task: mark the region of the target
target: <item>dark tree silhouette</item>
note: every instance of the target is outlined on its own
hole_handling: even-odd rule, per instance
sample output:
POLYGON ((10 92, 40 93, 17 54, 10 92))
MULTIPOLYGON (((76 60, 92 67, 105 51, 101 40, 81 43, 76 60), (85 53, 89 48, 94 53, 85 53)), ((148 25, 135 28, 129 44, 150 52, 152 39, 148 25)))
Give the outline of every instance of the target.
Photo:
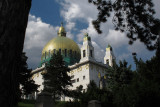
POLYGON ((56 99, 57 94, 58 95, 60 96, 63 95, 68 95, 70 91, 69 91, 68 87, 71 86, 72 86, 71 79, 71 77, 67 74, 70 70, 65 64, 63 60, 63 59, 62 55, 58 52, 57 54, 53 54, 49 62, 47 63, 46 64, 46 73, 43 74, 44 81, 43 85, 44 83, 44 91, 50 92, 53 96, 54 103, 56 99))
POLYGON ((154 17, 155 12, 153 8, 154 4, 153 4, 152 0, 116 0, 113 2, 110 0, 87 0, 90 2, 88 3, 93 3, 97 8, 99 12, 96 20, 93 20, 92 24, 93 22, 94 27, 98 33, 102 33, 102 32, 100 28, 100 24, 103 23, 107 22, 107 18, 109 18, 112 11, 114 14, 112 21, 116 30, 120 30, 122 32, 126 32, 127 37, 130 39, 129 42, 129 44, 131 44, 138 39, 145 44, 148 49, 151 50, 157 49, 157 42, 152 42, 158 40, 158 33, 157 35, 151 32, 152 27, 156 24, 160 24, 160 20, 155 18, 154 17))
POLYGON ((0 0, 0 85, 1 83, 0 90, 0 105, 3 107, 12 107, 17 104, 16 97, 17 94, 16 91, 19 87, 18 88, 17 76, 20 71, 19 70, 18 60, 19 62, 23 48, 25 34, 28 18, 29 11, 31 6, 31 0, 0 0))
POLYGON ((28 95, 36 91, 39 91, 37 90, 39 86, 40 85, 35 84, 35 81, 32 79, 33 73, 31 73, 32 71, 32 69, 28 69, 27 61, 28 57, 26 56, 24 52, 22 54, 21 60, 19 62, 19 66, 20 72, 18 74, 18 80, 20 91, 20 95, 24 94, 22 95, 28 95))

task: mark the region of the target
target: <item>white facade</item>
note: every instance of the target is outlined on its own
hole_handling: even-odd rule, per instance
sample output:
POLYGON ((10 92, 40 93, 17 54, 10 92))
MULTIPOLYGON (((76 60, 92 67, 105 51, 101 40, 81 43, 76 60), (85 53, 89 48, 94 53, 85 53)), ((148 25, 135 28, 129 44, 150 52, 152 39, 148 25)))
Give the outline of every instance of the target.
MULTIPOLYGON (((86 91, 87 87, 91 80, 95 80, 94 81, 99 88, 100 78, 104 77, 105 79, 105 71, 107 70, 108 66, 107 62, 106 64, 105 62, 107 58, 109 61, 109 65, 112 64, 112 59, 115 57, 113 56, 112 58, 113 53, 111 50, 106 50, 106 54, 104 58, 104 64, 102 63, 97 62, 94 57, 94 47, 92 46, 91 39, 88 35, 87 33, 86 36, 84 38, 83 45, 81 49, 81 57, 80 62, 68 67, 71 69, 71 70, 68 75, 71 76, 72 84, 74 86, 70 87, 69 88, 69 89, 74 90, 79 86, 82 85, 84 90, 86 91)), ((42 72, 43 74, 45 66, 42 67, 37 69, 31 72, 34 73, 33 78, 34 79, 36 84, 41 85, 38 90, 41 92, 42 89, 43 91, 43 79, 41 74, 42 72)), ((63 96, 62 95, 61 100, 66 101, 72 100, 72 98, 68 98, 68 97, 63 96)))

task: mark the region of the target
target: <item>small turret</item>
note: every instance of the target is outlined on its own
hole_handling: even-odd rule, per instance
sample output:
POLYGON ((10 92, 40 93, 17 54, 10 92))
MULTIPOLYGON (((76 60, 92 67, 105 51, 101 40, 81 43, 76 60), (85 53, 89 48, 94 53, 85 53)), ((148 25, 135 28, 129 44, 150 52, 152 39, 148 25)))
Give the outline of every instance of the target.
POLYGON ((104 64, 106 64, 110 66, 113 66, 113 60, 115 60, 115 57, 113 53, 112 47, 108 44, 107 48, 106 49, 106 53, 104 59, 104 64))
POLYGON ((80 62, 82 62, 88 60, 94 60, 94 47, 92 45, 91 41, 91 37, 87 35, 89 34, 87 33, 85 33, 83 40, 83 45, 81 49, 81 58, 80 62))

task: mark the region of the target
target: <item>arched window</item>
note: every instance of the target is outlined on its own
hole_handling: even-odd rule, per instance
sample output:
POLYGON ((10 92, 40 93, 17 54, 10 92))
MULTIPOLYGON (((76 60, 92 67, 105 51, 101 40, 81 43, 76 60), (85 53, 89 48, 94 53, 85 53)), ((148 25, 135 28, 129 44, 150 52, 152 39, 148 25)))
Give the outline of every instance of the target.
POLYGON ((72 58, 72 50, 70 50, 70 55, 72 58))
POLYGON ((106 64, 110 65, 109 64, 109 59, 107 59, 106 62, 106 64))
POLYGON ((64 52, 66 58, 67 54, 67 49, 65 49, 65 54, 64 52))
POLYGON ((75 56, 76 58, 76 54, 77 54, 75 50, 75 56))
POLYGON ((59 54, 61 54, 61 49, 59 49, 59 54))
POLYGON ((54 49, 54 54, 56 54, 56 49, 54 49))
POLYGON ((92 52, 92 50, 90 50, 90 56, 93 57, 92 52))
POLYGON ((86 51, 84 49, 83 51, 83 57, 87 56, 86 55, 86 51))

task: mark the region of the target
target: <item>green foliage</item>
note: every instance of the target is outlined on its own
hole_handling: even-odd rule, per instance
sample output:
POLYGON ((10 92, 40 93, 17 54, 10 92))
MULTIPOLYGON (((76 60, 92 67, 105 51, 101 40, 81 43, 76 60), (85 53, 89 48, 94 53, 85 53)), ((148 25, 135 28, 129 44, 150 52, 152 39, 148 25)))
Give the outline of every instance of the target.
POLYGON ((134 57, 136 65, 137 65, 137 72, 135 73, 135 77, 131 86, 134 89, 136 89, 134 93, 137 95, 137 100, 135 102, 135 106, 137 107, 141 107, 142 105, 147 107, 156 106, 160 105, 159 103, 160 97, 160 89, 160 60, 159 62, 158 58, 157 54, 155 54, 157 55, 150 59, 152 60, 148 60, 145 62, 140 59, 141 60, 136 59, 136 57, 134 57))
POLYGON ((126 92, 128 91, 127 89, 133 78, 133 73, 131 69, 131 66, 127 66, 127 63, 124 59, 123 63, 121 60, 119 63, 119 65, 117 65, 114 61, 113 67, 109 67, 108 71, 107 69, 107 75, 108 73, 107 78, 108 76, 107 81, 107 90, 109 90, 111 94, 112 92, 113 104, 115 106, 126 107, 128 106, 126 100, 127 96, 128 96, 126 92))
POLYGON ((88 84, 87 89, 86 91, 82 92, 81 96, 79 98, 80 102, 85 106, 87 107, 89 101, 93 100, 97 100, 101 101, 102 105, 102 107, 104 106, 108 106, 112 107, 112 98, 113 100, 112 96, 113 98, 112 92, 111 92, 106 89, 99 89, 96 85, 94 81, 90 81, 90 84, 88 84))
POLYGON ((76 90, 70 90, 70 97, 71 97, 75 100, 73 101, 78 101, 78 100, 82 95, 83 86, 81 85, 77 87, 76 86, 76 90))
POLYGON ((34 107, 34 104, 28 104, 21 102, 19 102, 18 105, 18 107, 34 107))
POLYGON ((87 91, 82 93, 79 99, 80 99, 81 103, 83 104, 87 104, 91 100, 97 100, 101 101, 102 105, 102 107, 110 106, 111 107, 149 107, 160 106, 160 102, 159 104, 160 98, 160 72, 159 67, 160 69, 160 65, 157 55, 150 60, 144 62, 144 61, 134 58, 137 65, 137 69, 138 70, 134 71, 131 70, 131 66, 127 66, 127 62, 125 61, 120 61, 118 66, 115 62, 113 65, 113 67, 109 67, 106 73, 107 79, 107 83, 106 88, 102 89, 99 89, 93 81, 91 81, 87 88, 87 91))
POLYGON ((44 81, 43 85, 44 83, 44 91, 46 91, 52 93, 54 98, 53 98, 55 102, 55 100, 57 95, 63 95, 61 94, 68 95, 69 95, 68 85, 69 86, 73 85, 71 83, 71 78, 72 77, 68 76, 67 72, 69 72, 69 68, 64 64, 63 58, 60 53, 56 53, 58 54, 53 54, 49 62, 47 63, 46 64, 46 70, 47 72, 43 74, 44 81))
POLYGON ((140 39, 140 41, 144 43, 149 50, 157 49, 156 44, 158 44, 152 41, 158 40, 158 34, 152 33, 153 26, 158 25, 160 24, 160 20, 155 18, 154 17, 155 12, 153 8, 154 4, 153 4, 152 0, 114 0, 112 3, 112 0, 88 0, 88 1, 96 6, 99 13, 98 14, 97 19, 92 22, 94 26, 98 33, 102 33, 102 31, 100 29, 100 24, 103 23, 107 22, 107 20, 110 16, 111 18, 111 13, 114 12, 114 15, 112 21, 116 30, 120 30, 122 32, 126 32, 128 38, 130 39, 129 44, 133 44, 134 41, 138 39, 140 39))
POLYGON ((131 66, 127 67, 127 63, 124 59, 123 63, 121 60, 119 63, 119 67, 115 62, 113 66, 114 67, 109 67, 109 69, 107 69, 107 75, 108 73, 107 78, 108 76, 107 80, 108 84, 107 82, 107 87, 108 89, 113 91, 118 89, 122 87, 124 87, 130 83, 133 77, 133 73, 131 69, 131 66))
MULTIPOLYGON (((16 84, 16 86, 14 88, 14 92, 12 92, 16 94, 15 95, 13 101, 14 99, 14 103, 15 107, 18 103, 18 101, 20 101, 21 96, 31 94, 32 92, 39 91, 36 89, 40 86, 34 83, 36 82, 31 78, 32 76, 31 72, 32 70, 28 68, 27 61, 28 57, 24 54, 26 53, 24 52, 22 53, 21 53, 20 57, 17 57, 16 59, 15 68, 14 66, 15 72, 13 72, 13 75, 16 75, 16 78, 12 80, 14 80, 16 84)), ((12 87, 11 85, 10 87, 12 87)))
POLYGON ((27 95, 32 93, 33 92, 37 91, 38 86, 39 87, 36 83, 35 85, 35 81, 31 78, 33 74, 31 74, 31 71, 33 70, 29 69, 28 68, 26 60, 27 62, 27 55, 26 57, 25 53, 22 53, 20 61, 18 63, 19 67, 19 71, 20 71, 18 75, 18 78, 17 79, 19 84, 19 88, 21 85, 21 89, 20 90, 22 94, 27 95))
MULTIPOLYGON (((156 56, 144 62, 144 61, 135 57, 134 56, 135 63, 137 67, 136 71, 132 71, 130 66, 128 66, 126 61, 120 61, 117 65, 114 61, 113 67, 109 67, 106 72, 107 82, 106 87, 102 89, 99 89, 94 82, 95 81, 90 81, 90 84, 88 84, 87 88, 88 89, 82 92, 83 87, 81 86, 77 87, 77 89, 72 91, 69 91, 70 95, 74 98, 74 102, 62 102, 58 104, 57 105, 56 103, 57 107, 61 106, 64 107, 87 107, 90 100, 99 100, 101 103, 102 107, 107 107, 105 106, 114 107, 144 107, 142 106, 149 107, 160 106, 160 102, 159 104, 160 98, 160 65, 158 55, 156 51, 156 56)), ((52 71, 50 75, 54 72, 52 71)), ((49 78, 49 77, 50 76, 46 77, 49 78)), ((53 80, 52 83, 54 83, 53 80)), ((57 70, 60 71, 62 70, 57 70)), ((58 81, 56 84, 57 85, 58 81)))
POLYGON ((22 101, 18 103, 18 107, 34 107, 35 101, 36 100, 22 100, 22 101))
POLYGON ((59 101, 61 102, 56 102, 56 103, 55 107, 87 107, 87 105, 84 105, 80 102, 76 101, 72 102, 67 102, 59 101))

